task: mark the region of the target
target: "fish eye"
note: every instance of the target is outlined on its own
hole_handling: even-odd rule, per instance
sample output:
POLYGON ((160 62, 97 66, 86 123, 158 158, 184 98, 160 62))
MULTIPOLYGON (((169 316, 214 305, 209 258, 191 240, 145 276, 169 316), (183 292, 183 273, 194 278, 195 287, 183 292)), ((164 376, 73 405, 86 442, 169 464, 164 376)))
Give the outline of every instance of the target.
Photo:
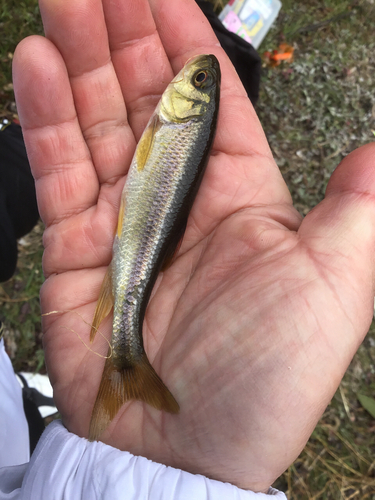
POLYGON ((200 87, 207 79, 208 78, 208 74, 207 71, 200 71, 194 76, 193 81, 193 82, 196 87, 200 87))

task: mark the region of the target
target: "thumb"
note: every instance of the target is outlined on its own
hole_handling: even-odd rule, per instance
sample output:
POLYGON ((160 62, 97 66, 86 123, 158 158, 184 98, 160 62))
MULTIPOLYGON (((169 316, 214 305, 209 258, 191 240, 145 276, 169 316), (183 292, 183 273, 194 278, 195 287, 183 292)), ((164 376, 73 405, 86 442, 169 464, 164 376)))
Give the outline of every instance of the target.
POLYGON ((372 319, 374 303, 375 206, 375 143, 370 143, 354 151, 344 159, 333 174, 327 187, 325 199, 308 214, 302 223, 298 232, 302 243, 306 246, 331 290, 337 297, 338 304, 352 327, 352 335, 347 338, 349 361, 367 332, 372 319))

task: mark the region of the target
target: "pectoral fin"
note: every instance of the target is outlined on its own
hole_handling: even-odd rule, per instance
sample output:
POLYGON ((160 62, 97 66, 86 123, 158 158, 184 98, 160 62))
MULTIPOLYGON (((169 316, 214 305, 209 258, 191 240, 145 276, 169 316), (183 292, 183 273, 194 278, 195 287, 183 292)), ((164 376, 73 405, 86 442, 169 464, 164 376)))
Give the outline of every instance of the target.
POLYGON ((109 265, 102 284, 100 289, 99 298, 96 307, 92 324, 90 335, 90 342, 93 342, 97 331, 100 325, 104 318, 108 316, 112 309, 114 304, 114 301, 112 289, 112 267, 113 266, 109 265))
POLYGON ((123 221, 124 216, 125 208, 126 197, 124 193, 123 193, 121 197, 120 207, 119 211, 117 227, 117 231, 116 232, 119 239, 121 238, 122 231, 123 221))
POLYGON ((160 128, 162 124, 157 113, 151 119, 143 133, 143 134, 139 142, 135 153, 137 162, 137 167, 139 171, 142 171, 145 165, 150 154, 156 133, 160 128))

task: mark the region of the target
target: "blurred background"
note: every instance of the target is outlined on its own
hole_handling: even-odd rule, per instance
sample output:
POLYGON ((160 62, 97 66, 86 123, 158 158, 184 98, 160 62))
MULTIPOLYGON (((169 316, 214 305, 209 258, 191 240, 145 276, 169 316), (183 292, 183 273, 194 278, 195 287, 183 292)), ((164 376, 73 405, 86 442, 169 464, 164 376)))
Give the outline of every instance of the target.
MULTIPOLYGON (((329 177, 342 158, 354 149, 375 139, 375 0, 320 0, 298 1, 284 0, 276 21, 258 48, 262 61, 262 73, 259 98, 256 109, 277 162, 291 192, 297 209, 304 215, 323 198, 329 177)), ((288 499, 333 499, 375 500, 375 328, 373 323, 369 333, 352 362, 338 390, 301 455, 274 485, 287 493, 288 499)), ((43 280, 41 263, 43 251, 42 242, 43 225, 40 221, 33 231, 18 241, 19 256, 15 274, 9 281, 0 284, 0 319, 3 323, 6 348, 16 371, 45 373, 39 305, 39 290, 43 280)), ((37 0, 0 0, 0 122, 17 120, 17 111, 14 100, 11 71, 13 53, 18 42, 30 34, 43 34, 37 0)), ((227 2, 223 0, 212 0, 216 14, 220 13, 227 2)))

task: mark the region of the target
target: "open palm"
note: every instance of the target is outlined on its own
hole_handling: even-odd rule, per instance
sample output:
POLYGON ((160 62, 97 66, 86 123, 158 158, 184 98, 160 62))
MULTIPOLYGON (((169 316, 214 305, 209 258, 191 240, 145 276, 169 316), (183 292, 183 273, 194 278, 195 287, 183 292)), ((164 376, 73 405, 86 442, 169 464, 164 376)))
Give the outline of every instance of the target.
MULTIPOLYGON (((373 296, 374 200, 374 148, 371 144, 347 157, 330 182, 325 200, 303 220, 293 208, 289 194, 269 150, 263 131, 235 72, 194 0, 140 0, 133 2, 122 0, 41 0, 41 9, 47 38, 32 37, 21 42, 14 57, 14 83, 25 140, 36 183, 40 213, 46 225, 44 264, 46 280, 41 292, 43 312, 70 311, 44 317, 46 360, 56 403, 69 430, 86 437, 105 360, 88 349, 90 326, 83 321, 91 322, 105 270, 110 261, 120 195, 135 146, 164 88, 191 55, 214 52, 222 66, 222 87, 218 129, 207 171, 193 208, 181 248, 171 267, 159 276, 146 313, 143 333, 146 352, 154 367, 178 401, 181 409, 178 415, 166 414, 138 401, 126 403, 101 439, 108 444, 164 463, 256 490, 266 490, 278 475, 298 456, 367 330, 371 316, 373 296)), ((108 344, 98 335, 91 349, 105 356, 108 344)), ((100 331, 108 338, 111 332, 110 318, 103 323, 100 331)))

